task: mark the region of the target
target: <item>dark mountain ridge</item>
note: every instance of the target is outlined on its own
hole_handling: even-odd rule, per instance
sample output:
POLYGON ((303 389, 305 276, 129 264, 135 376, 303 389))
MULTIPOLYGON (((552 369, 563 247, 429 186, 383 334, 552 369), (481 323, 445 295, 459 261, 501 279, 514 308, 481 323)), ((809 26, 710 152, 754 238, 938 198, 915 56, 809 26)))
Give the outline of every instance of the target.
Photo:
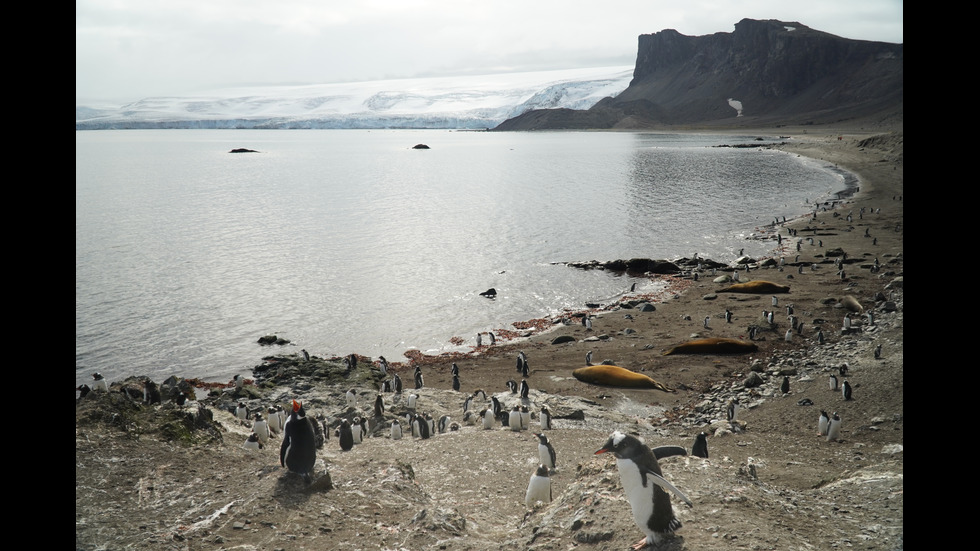
POLYGON ((722 32, 703 36, 687 36, 671 29, 639 36, 637 60, 630 86, 615 98, 605 98, 588 110, 554 109, 528 111, 499 125, 495 130, 583 129, 636 129, 678 126, 693 127, 724 127, 768 125, 799 125, 864 120, 886 121, 903 115, 903 44, 846 39, 793 22, 742 19, 731 34, 722 32), (728 99, 741 102, 741 117, 728 99))

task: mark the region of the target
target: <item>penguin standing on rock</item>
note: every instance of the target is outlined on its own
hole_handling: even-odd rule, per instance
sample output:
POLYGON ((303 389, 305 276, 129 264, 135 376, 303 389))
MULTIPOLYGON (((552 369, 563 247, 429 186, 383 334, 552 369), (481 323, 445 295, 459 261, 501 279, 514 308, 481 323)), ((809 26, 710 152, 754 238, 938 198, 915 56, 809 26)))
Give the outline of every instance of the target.
POLYGON ((521 380, 520 387, 520 397, 525 400, 529 398, 529 386, 525 378, 521 380))
POLYGON ((347 391, 345 395, 346 403, 349 408, 353 408, 357 406, 357 395, 356 390, 352 388, 347 391))
POLYGON ((727 420, 733 423, 737 421, 738 414, 739 408, 739 403, 736 398, 732 398, 728 403, 726 408, 727 420))
POLYGON ((688 506, 692 505, 689 499, 675 487, 664 479, 658 462, 651 449, 638 438, 615 431, 603 446, 595 454, 611 452, 615 455, 622 485, 633 512, 634 522, 647 535, 634 545, 635 549, 659 544, 681 527, 681 523, 676 517, 670 501, 670 497, 663 489, 668 489, 683 500, 688 506))
POLYGON ((109 389, 107 381, 101 373, 97 372, 92 374, 93 380, 91 390, 100 390, 108 392, 109 389))
POLYGON ((239 402, 236 407, 234 413, 237 418, 241 420, 247 420, 248 416, 248 410, 247 405, 243 402, 239 402))
POLYGON ((533 507, 537 502, 550 503, 552 499, 552 493, 551 482, 548 468, 543 465, 539 465, 535 473, 531 476, 526 493, 525 500, 525 505, 529 508, 533 507))
POLYGON ((291 471, 301 475, 307 484, 312 483, 312 473, 316 459, 316 454, 314 430, 311 421, 307 418, 305 409, 301 403, 294 400, 292 412, 287 420, 283 430, 283 441, 280 448, 280 463, 291 471))

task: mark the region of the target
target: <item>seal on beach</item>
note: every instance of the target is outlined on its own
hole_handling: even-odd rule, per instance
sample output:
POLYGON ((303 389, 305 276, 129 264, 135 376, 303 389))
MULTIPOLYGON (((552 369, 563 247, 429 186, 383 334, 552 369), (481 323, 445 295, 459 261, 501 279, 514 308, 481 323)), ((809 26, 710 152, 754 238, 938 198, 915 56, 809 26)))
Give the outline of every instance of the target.
POLYGON ((302 475, 307 485, 312 482, 311 474, 313 470, 316 458, 314 430, 311 422, 306 416, 306 412, 301 403, 294 400, 292 412, 287 420, 283 430, 283 441, 280 448, 280 463, 292 472, 302 475))
POLYGON ((691 502, 684 494, 663 478, 661 468, 651 449, 638 438, 615 431, 604 445, 595 454, 610 452, 614 454, 624 490, 631 507, 635 523, 647 535, 634 545, 635 549, 660 543, 668 536, 681 527, 681 523, 676 517, 670 502, 670 497, 663 489, 669 489, 691 507, 691 502))
POLYGON ((852 312, 860 314, 864 312, 864 308, 856 298, 851 295, 846 295, 841 299, 840 303, 842 307, 852 312))
POLYGON ((552 494, 551 483, 548 468, 543 465, 539 465, 535 473, 531 476, 526 493, 525 500, 526 506, 530 508, 537 502, 550 503, 552 499, 552 494))
POLYGON ((746 282, 737 283, 718 290, 717 292, 746 293, 755 294, 790 293, 790 287, 763 280, 754 280, 746 282))
POLYGON ((717 337, 713 338, 696 339, 676 346, 663 353, 663 355, 684 354, 734 354, 754 352, 758 350, 758 346, 755 343, 732 338, 717 337))
POLYGON ((675 392, 675 390, 668 387, 643 374, 635 372, 625 368, 613 365, 594 365, 575 369, 572 373, 574 377, 580 381, 591 384, 614 387, 648 389, 654 389, 666 392, 675 392))

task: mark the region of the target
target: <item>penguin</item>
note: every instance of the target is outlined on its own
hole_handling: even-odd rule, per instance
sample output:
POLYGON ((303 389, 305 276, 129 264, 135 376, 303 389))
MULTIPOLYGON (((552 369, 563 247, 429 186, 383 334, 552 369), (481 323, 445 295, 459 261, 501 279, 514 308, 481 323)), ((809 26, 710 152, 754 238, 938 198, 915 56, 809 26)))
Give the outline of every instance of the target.
POLYGON ((823 436, 827 435, 830 421, 830 418, 826 411, 821 410, 818 420, 818 436, 823 436))
POLYGON ((401 394, 403 389, 402 380, 396 372, 393 379, 393 386, 395 394, 401 394))
POLYGON ((551 421, 551 415, 549 410, 546 406, 542 406, 539 417, 540 427, 541 430, 549 430, 552 428, 551 421))
POLYGON ((363 439, 363 426, 359 417, 354 417, 353 421, 350 423, 350 427, 351 431, 353 444, 358 444, 362 443, 363 439))
POLYGON ((778 296, 774 295, 772 295, 771 300, 771 305, 774 307, 778 306, 778 296))
POLYGON ((421 436, 421 431, 420 426, 421 420, 418 415, 410 413, 408 415, 408 421, 410 425, 413 437, 417 438, 421 436))
POLYGON ((416 368, 414 380, 415 384, 415 389, 420 389, 424 387, 424 382, 422 373, 420 368, 416 368))
POLYGON ((381 382, 380 388, 380 392, 384 393, 387 392, 392 392, 393 390, 392 382, 389 380, 385 380, 381 382))
POLYGON ((292 412, 287 420, 283 430, 283 439, 280 449, 280 463, 292 472, 302 475, 307 484, 313 483, 311 475, 316 461, 316 452, 314 438, 314 431, 311 421, 306 416, 306 412, 301 403, 294 400, 292 412))
POLYGON ((409 394, 406 406, 410 409, 415 409, 416 407, 417 402, 418 398, 418 395, 414 393, 410 394, 409 394))
POLYGON ((529 365, 526 359, 522 362, 521 371, 522 377, 526 377, 525 378, 529 376, 529 365))
POLYGON ((493 332, 488 332, 488 336, 490 340, 490 345, 495 345, 496 339, 496 338, 493 332))
POLYGON ((398 420, 394 419, 391 424, 391 430, 390 435, 392 440, 400 440, 402 437, 402 428, 398 420))
POLYGON ((483 402, 485 402, 487 398, 486 399, 486 394, 484 390, 482 389, 477 389, 473 394, 474 399, 477 399, 483 402))
POLYGON ((518 392, 517 383, 513 379, 506 381, 506 385, 512 394, 516 394, 518 392))
POLYGON ((789 378, 788 376, 784 376, 781 384, 780 389, 783 394, 785 394, 789 393, 790 389, 790 383, 789 378))
POLYGON ((519 389, 520 388, 519 392, 522 399, 529 399, 529 386, 526 379, 522 379, 519 389))
POLYGON ((78 399, 85 398, 92 390, 90 386, 86 384, 82 384, 75 389, 79 391, 78 399))
POLYGON ((419 437, 422 439, 426 439, 430 438, 431 434, 431 425, 428 418, 424 416, 417 416, 416 419, 418 423, 419 431, 419 437))
POLYGON ((280 418, 275 407, 269 406, 266 411, 266 418, 269 428, 271 434, 277 434, 281 432, 282 426, 280 422, 280 418))
POLYGON ((483 410, 481 414, 483 422, 483 428, 486 430, 492 429, 495 416, 492 409, 488 408, 483 410))
POLYGON ((522 404, 520 414, 521 430, 528 430, 530 425, 530 412, 528 406, 522 404))
POLYGON ((357 404, 357 395, 356 390, 352 388, 346 392, 345 397, 346 395, 346 403, 349 408, 356 408, 357 404))
POLYGON ((535 433, 534 436, 538 438, 538 452, 541 465, 545 466, 551 472, 556 471, 556 453, 554 448, 544 433, 535 433))
POLYGON ((591 350, 589 351, 588 351, 585 358, 586 366, 592 366, 592 359, 593 351, 591 350))
POLYGON ((730 422, 736 422, 737 420, 739 405, 737 398, 732 398, 728 403, 726 408, 727 420, 730 422))
POLYGON ((586 317, 584 321, 585 327, 586 327, 586 331, 591 331, 592 329, 592 322, 591 317, 586 317))
POLYGON ((682 526, 674 513, 669 496, 663 488, 670 490, 691 507, 691 502, 683 493, 663 478, 661 468, 651 449, 638 438, 614 431, 603 447, 596 451, 596 455, 609 452, 614 454, 625 494, 630 504, 636 524, 646 535, 634 547, 638 549, 644 546, 657 545, 682 526))
POLYGON ((285 410, 281 404, 276 404, 276 412, 279 419, 279 426, 284 429, 287 417, 285 410))
POLYGON ((308 352, 304 349, 301 349, 301 352, 303 356, 305 361, 309 361, 310 360, 310 356, 308 352))
POLYGON ((524 359, 522 355, 524 353, 519 353, 517 359, 516 366, 516 370, 519 374, 522 370, 522 366, 524 361, 524 359))
POLYGON ((703 321, 703 327, 706 329, 710 329, 709 325, 710 317, 711 316, 705 316, 704 320, 703 321))
POLYGON ((828 424, 827 435, 827 441, 830 442, 835 441, 839 441, 840 437, 841 423, 841 419, 837 412, 835 411, 828 424))
POLYGON ((695 441, 692 447, 692 455, 698 457, 708 459, 707 439, 707 433, 701 431, 696 437, 695 441))
POLYGON ((874 354, 873 355, 876 360, 881 358, 882 345, 878 344, 875 348, 874 350, 874 354))
POLYGON ((519 406, 515 405, 511 411, 510 411, 507 424, 512 431, 521 431, 521 414, 519 406))
POLYGON ((243 389, 244 382, 244 378, 239 374, 235 374, 233 378, 235 386, 236 391, 239 391, 243 389))
POLYGON ((384 400, 382 394, 378 394, 375 401, 374 408, 375 415, 379 417, 383 417, 385 408, 384 400))
POLYGON ((379 367, 382 374, 387 375, 389 368, 388 362, 384 356, 379 356, 379 367))
POLYGON ((852 388, 848 381, 845 379, 841 386, 842 395, 844 400, 847 401, 852 400, 852 388))
POLYGON ((465 399, 463 403, 463 412, 464 414, 468 412, 471 408, 474 397, 473 395, 468 395, 465 399))
POLYGON ((459 372, 459 370, 458 365, 454 362, 453 361, 451 368, 451 375, 454 376, 458 376, 459 372))
POLYGON ((460 389, 460 382, 458 374, 457 375, 453 375, 452 386, 453 390, 455 391, 459 391, 460 389))
POLYGON ((476 347, 478 348, 482 346, 482 334, 477 332, 476 337, 476 347))
POLYGON ((256 433, 252 432, 246 440, 243 446, 245 449, 252 450, 260 450, 265 446, 260 441, 256 433))
POLYGON ((100 390, 108 392, 109 389, 107 380, 103 376, 100 372, 96 372, 92 374, 93 379, 93 383, 91 387, 92 390, 100 390))
POLYGON ((726 323, 731 323, 732 321, 732 317, 733 315, 731 311, 726 309, 725 313, 725 317, 726 323))
POLYGON ((439 418, 438 425, 438 433, 442 434, 446 433, 449 427, 450 423, 450 417, 447 415, 443 415, 439 418))
POLYGON ((823 335, 822 328, 818 328, 817 334, 816 336, 818 345, 819 344, 824 344, 825 340, 823 335))
POLYGON ((502 411, 502 405, 497 397, 493 396, 491 400, 491 407, 493 414, 495 418, 499 416, 502 411))
POLYGON ((260 443, 264 445, 267 444, 271 436, 268 422, 263 418, 262 414, 257 412, 254 417, 254 421, 252 431, 258 438, 260 443))
POLYGON ((248 410, 247 405, 243 402, 239 402, 236 406, 234 413, 236 417, 240 420, 247 420, 248 416, 248 410))
POLYGON ((552 499, 552 491, 550 478, 548 468, 543 465, 539 465, 535 472, 530 478, 525 497, 525 505, 529 508, 533 507, 537 502, 550 503, 552 499))
MULTIPOLYGON (((147 380, 144 386, 144 402, 148 404, 157 404, 161 403, 161 394, 157 384, 151 380, 147 380)), ((879 349, 880 351, 880 344, 879 349)))
POLYGON ((342 419, 339 429, 339 443, 342 451, 348 451, 352 449, 354 445, 354 440, 352 428, 350 422, 346 419, 342 419))
POLYGON ((849 369, 849 367, 847 363, 843 363, 839 368, 839 375, 843 377, 846 377, 848 373, 849 369))
POLYGON ((368 419, 365 417, 360 418, 362 440, 370 436, 368 419))
POLYGON ((837 391, 838 389, 838 380, 836 375, 832 373, 831 373, 829 377, 829 387, 831 391, 837 391))
POLYGON ((785 343, 786 342, 792 342, 793 331, 792 328, 788 328, 784 336, 785 343))

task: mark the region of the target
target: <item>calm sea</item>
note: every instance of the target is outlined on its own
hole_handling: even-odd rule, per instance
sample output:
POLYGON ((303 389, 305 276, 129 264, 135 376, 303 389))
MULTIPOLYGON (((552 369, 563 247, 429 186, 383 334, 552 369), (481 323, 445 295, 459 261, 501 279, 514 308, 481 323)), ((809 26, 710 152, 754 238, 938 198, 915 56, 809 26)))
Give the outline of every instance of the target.
POLYGON ((746 239, 776 218, 800 216, 855 182, 830 166, 773 150, 714 147, 725 144, 780 142, 778 136, 596 132, 505 133, 401 130, 142 130, 76 132, 76 385, 89 381, 97 369, 111 380, 142 374, 160 380, 171 375, 226 381, 238 372, 247 375, 268 353, 308 351, 321 357, 355 353, 402 362, 407 348, 432 353, 473 347, 477 332, 513 328, 511 323, 614 299, 637 281, 637 292, 654 290, 654 283, 597 271, 582 271, 555 263, 640 257, 669 258, 698 255, 720 261, 734 261, 740 249, 753 256, 773 255, 774 242, 746 239), (272 333, 293 342, 285 348, 259 347, 257 338, 272 333), (494 301, 477 294, 493 286, 499 293, 494 301), (230 154, 241 146, 259 153, 230 154), (466 341, 461 348, 450 343, 453 336, 466 341), (420 142, 432 149, 411 149, 420 142))

